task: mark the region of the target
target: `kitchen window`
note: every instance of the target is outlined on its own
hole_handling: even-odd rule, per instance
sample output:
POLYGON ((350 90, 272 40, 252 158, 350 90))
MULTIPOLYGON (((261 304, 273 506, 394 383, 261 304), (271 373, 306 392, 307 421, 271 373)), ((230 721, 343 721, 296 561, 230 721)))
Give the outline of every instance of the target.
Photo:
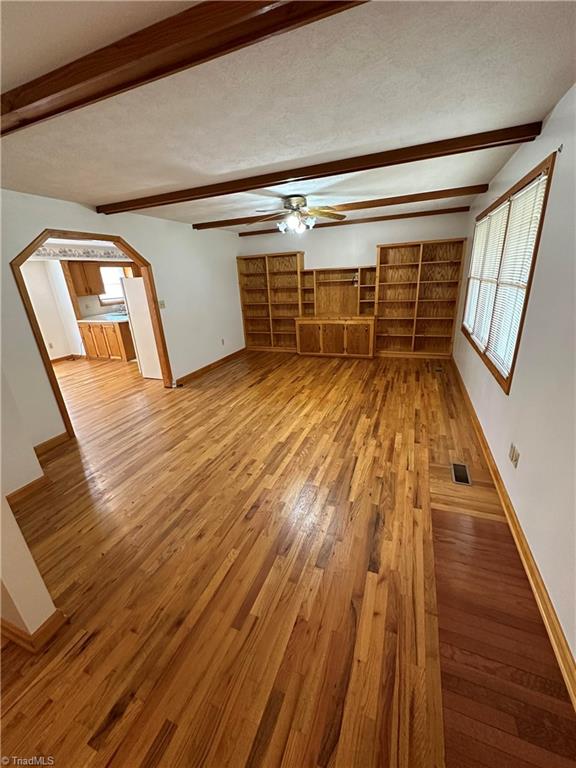
POLYGON ((468 279, 462 331, 507 394, 510 390, 532 279, 555 156, 555 152, 477 217, 468 279))
POLYGON ((121 267, 100 267, 100 271, 105 290, 106 291, 98 296, 102 305, 124 303, 124 294, 122 289, 121 278, 124 277, 124 269, 121 267))

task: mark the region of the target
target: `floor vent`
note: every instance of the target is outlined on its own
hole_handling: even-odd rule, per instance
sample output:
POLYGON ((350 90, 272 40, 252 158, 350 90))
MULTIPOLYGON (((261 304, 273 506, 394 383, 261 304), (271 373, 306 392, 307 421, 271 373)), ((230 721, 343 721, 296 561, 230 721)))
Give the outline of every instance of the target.
POLYGON ((471 482, 467 466, 464 464, 457 463, 453 463, 451 467, 452 473, 452 478, 454 483, 461 484, 471 485, 471 482))

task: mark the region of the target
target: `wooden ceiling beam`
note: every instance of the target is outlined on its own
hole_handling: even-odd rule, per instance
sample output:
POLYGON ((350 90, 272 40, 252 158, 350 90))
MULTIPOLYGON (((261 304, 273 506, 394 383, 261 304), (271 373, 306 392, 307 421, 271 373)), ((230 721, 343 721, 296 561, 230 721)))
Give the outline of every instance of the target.
POLYGON ((297 182, 363 171, 429 159, 532 141, 541 133, 542 122, 528 124, 430 142, 417 145, 290 169, 270 172, 265 174, 200 186, 173 192, 148 196, 97 206, 97 212, 106 214, 126 212, 192 201, 265 188, 289 182, 297 182))
MULTIPOLYGON (((470 211, 470 206, 463 206, 440 209, 436 209, 384 216, 376 217, 368 217, 335 222, 320 223, 315 225, 314 230, 321 228, 343 226, 404 219, 456 213, 462 213, 470 211)), ((277 228, 272 229, 260 230, 239 233, 239 237, 253 236, 269 234, 282 234, 277 228)))
POLYGON ((347 211, 396 205, 456 197, 467 196, 473 196, 484 193, 488 191, 489 184, 481 184, 416 193, 372 200, 347 203, 330 206, 338 211, 347 211))
MULTIPOLYGON (((338 211, 348 211, 397 205, 418 202, 464 196, 470 196, 485 193, 490 188, 488 184, 473 185, 439 190, 369 200, 327 206, 338 211)), ((261 221, 267 214, 262 215, 203 222, 193 224, 193 228, 198 230, 220 228, 256 223, 261 221)), ((282 214, 278 214, 278 219, 282 218, 282 214)))
POLYGON ((263 40, 362 4, 367 0, 346 1, 286 0, 281 1, 239 0, 213 1, 209 0, 156 23, 7 92, 1 95, 1 131, 3 135, 151 82, 263 40))

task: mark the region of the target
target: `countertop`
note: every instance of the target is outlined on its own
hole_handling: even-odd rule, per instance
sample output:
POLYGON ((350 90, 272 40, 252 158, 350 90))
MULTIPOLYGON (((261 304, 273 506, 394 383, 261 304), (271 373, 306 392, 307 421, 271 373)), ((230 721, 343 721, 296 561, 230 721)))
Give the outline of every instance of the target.
POLYGON ((118 313, 104 313, 93 316, 85 317, 77 320, 78 323, 90 323, 94 324, 113 323, 121 323, 128 322, 128 317, 126 314, 118 313))

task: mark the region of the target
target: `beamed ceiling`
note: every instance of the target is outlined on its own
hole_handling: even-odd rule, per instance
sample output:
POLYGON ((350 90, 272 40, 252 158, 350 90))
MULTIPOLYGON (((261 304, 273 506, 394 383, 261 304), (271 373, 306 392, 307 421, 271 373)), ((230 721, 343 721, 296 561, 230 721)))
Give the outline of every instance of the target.
MULTIPOLYGON (((200 55, 195 40, 190 67, 10 133, 2 138, 3 187, 69 200, 95 207, 258 176, 542 121, 576 78, 573 44, 576 21, 576 5, 570 2, 373 2, 347 8, 321 19, 284 31, 260 18, 254 35, 264 38, 238 50, 216 52, 210 61, 200 61, 211 38, 204 38, 200 55)), ((485 184, 495 175, 519 145, 513 144, 358 171, 257 186, 238 192, 137 210, 142 214, 195 224, 225 220, 227 229, 240 232, 270 229, 270 222, 253 225, 227 223, 232 219, 255 216, 257 209, 276 210, 283 195, 305 194, 310 204, 335 205, 485 184)), ((84 2, 6 2, 2 4, 3 80, 6 91, 159 21, 179 12, 211 14, 215 3, 84 2)), ((347 211, 347 221, 470 206, 475 195, 458 195, 347 211)), ((243 7, 248 3, 225 4, 228 15, 243 7)), ((228 44, 232 48, 236 28, 227 28, 228 44)), ((206 34, 206 15, 202 23, 189 26, 206 34)), ((283 12, 278 3, 259 4, 283 12)), ((68 70, 82 73, 81 63, 68 70)))

